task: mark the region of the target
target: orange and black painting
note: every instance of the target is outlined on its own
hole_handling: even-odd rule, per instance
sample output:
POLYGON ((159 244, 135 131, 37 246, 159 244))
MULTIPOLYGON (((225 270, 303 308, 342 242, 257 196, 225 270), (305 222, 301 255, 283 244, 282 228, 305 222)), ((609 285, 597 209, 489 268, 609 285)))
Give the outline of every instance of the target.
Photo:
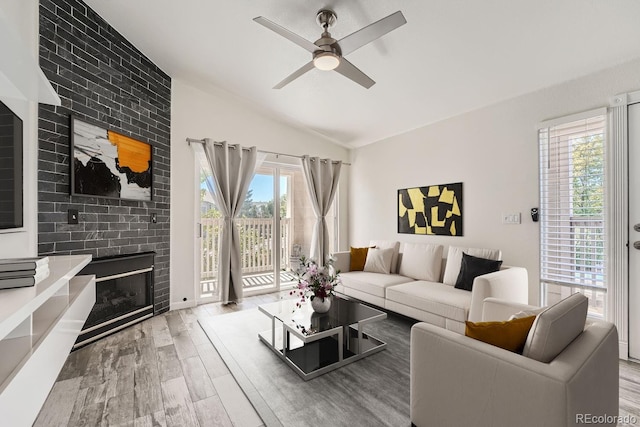
POLYGON ((398 190, 398 233, 430 235, 463 236, 462 221, 462 183, 450 184, 408 188, 398 190))
POLYGON ((72 117, 72 137, 71 152, 73 160, 71 179, 71 194, 76 195, 83 195, 134 200, 152 200, 152 145, 130 137, 72 117))

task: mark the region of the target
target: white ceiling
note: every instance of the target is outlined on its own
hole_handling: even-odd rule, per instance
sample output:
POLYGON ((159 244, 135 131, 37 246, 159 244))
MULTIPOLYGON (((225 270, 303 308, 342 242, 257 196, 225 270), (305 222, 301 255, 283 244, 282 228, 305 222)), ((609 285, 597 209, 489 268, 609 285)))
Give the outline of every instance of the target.
POLYGON ((450 117, 640 57, 640 1, 636 0, 340 0, 227 0, 84 0, 97 12, 170 76, 200 84, 211 84, 243 98, 287 122, 324 135, 327 139, 351 147, 360 146, 450 117), (310 53, 251 20, 261 15, 312 41, 318 39, 321 32, 315 21, 316 11, 326 7, 334 9, 339 19, 331 34, 339 39, 398 10, 403 11, 408 23, 374 42, 348 55, 350 61, 377 82, 368 91, 337 73, 313 70, 279 91, 271 87, 310 60, 310 53))

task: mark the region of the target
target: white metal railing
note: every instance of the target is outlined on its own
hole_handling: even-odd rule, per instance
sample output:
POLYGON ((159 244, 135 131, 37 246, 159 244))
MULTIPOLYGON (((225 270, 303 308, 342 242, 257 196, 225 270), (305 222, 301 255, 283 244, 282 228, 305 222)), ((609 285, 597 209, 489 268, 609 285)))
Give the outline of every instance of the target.
POLYGON ((606 284, 606 274, 604 226, 604 219, 600 217, 571 216, 566 233, 562 234, 556 233, 553 249, 546 251, 555 261, 544 264, 541 273, 541 281, 544 291, 544 304, 549 305, 557 302, 575 292, 581 292, 589 298, 589 315, 603 317, 605 312, 607 291, 606 284))
POLYGON ((543 282, 559 285, 601 289, 605 288, 605 251, 604 220, 600 217, 573 216, 568 218, 566 229, 556 225, 556 230, 554 234, 547 236, 547 245, 546 250, 542 255, 542 264, 541 277, 543 282))
MULTIPOLYGON (((274 218, 238 218, 235 222, 238 228, 240 239, 240 252, 242 263, 242 274, 266 272, 273 272, 275 259, 273 240, 274 232, 274 218)), ((202 218, 201 258, 201 281, 210 281, 216 278, 218 262, 218 248, 223 218, 202 218)), ((280 263, 279 270, 286 268, 289 260, 292 242, 290 218, 282 218, 280 222, 280 263)))
POLYGON ((600 287, 605 287, 605 248, 604 219, 600 217, 571 217, 571 226, 573 233, 572 237, 574 242, 574 255, 579 283, 589 286, 600 287))

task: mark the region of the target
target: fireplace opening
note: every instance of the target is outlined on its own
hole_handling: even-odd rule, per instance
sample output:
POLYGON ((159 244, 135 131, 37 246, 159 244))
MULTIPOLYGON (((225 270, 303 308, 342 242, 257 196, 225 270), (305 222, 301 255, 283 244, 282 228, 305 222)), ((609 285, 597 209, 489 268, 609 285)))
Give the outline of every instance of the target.
POLYGON ((122 255, 93 259, 79 274, 96 275, 96 302, 90 313, 74 348, 78 348, 110 334, 153 316, 154 251, 130 255, 122 255))

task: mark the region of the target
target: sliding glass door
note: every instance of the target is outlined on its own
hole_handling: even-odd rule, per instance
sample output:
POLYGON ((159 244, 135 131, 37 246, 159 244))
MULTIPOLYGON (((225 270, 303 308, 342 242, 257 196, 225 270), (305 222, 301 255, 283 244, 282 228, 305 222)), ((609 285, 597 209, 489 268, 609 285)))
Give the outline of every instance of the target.
POLYGON ((218 255, 219 242, 222 223, 222 216, 216 205, 212 191, 213 183, 211 175, 205 170, 201 168, 199 188, 199 195, 197 211, 199 214, 199 234, 196 240, 196 247, 199 251, 200 279, 196 294, 196 300, 200 303, 220 301, 220 290, 217 281, 218 255))
MULTIPOLYGON (((251 183, 239 216, 236 222, 239 232, 244 294, 249 295, 272 292, 291 287, 295 284, 292 272, 297 266, 297 261, 301 255, 309 255, 311 241, 315 219, 302 169, 298 164, 289 164, 271 161, 264 162, 257 171, 251 183)), ((201 179, 200 217, 201 229, 200 249, 201 255, 201 273, 199 291, 199 302, 219 301, 219 291, 216 280, 218 259, 217 254, 219 234, 222 219, 208 190, 206 180, 211 178, 203 175, 201 179)), ((337 241, 335 207, 327 221, 332 242, 337 241)))
POLYGON ((277 241, 279 223, 278 220, 280 185, 277 168, 266 166, 262 166, 255 174, 250 186, 236 224, 239 230, 243 278, 243 286, 245 294, 261 292, 271 292, 278 289, 279 281, 277 276, 279 255, 277 241))

